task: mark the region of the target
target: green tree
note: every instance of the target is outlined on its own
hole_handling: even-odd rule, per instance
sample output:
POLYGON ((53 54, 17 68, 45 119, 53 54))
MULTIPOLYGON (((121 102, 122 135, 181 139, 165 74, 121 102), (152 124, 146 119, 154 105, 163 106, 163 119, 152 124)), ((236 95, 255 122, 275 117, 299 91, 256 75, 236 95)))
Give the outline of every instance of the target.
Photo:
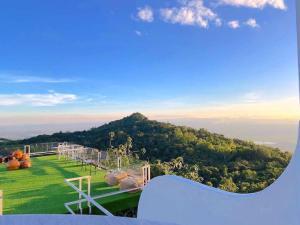
POLYGON ((131 137, 129 136, 127 137, 126 146, 126 153, 129 154, 131 153, 131 150, 133 146, 132 141, 133 141, 131 137))
POLYGON ((236 192, 238 191, 238 187, 237 186, 232 179, 233 178, 223 178, 220 183, 219 188, 226 191, 231 192, 236 192))
POLYGON ((113 132, 109 132, 109 146, 110 150, 112 147, 113 149, 112 142, 115 136, 115 132, 111 131, 113 132))

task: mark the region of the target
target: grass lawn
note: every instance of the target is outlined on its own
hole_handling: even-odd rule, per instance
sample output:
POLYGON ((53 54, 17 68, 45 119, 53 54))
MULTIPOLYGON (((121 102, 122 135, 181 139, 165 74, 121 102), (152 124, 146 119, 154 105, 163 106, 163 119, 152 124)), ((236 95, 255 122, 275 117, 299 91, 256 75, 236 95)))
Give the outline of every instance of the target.
MULTIPOLYGON (((68 213, 64 206, 64 203, 76 200, 78 200, 78 194, 70 187, 64 183, 64 178, 72 178, 82 176, 89 175, 89 169, 85 170, 81 170, 81 165, 69 160, 58 160, 57 156, 47 156, 43 157, 32 158, 32 168, 14 171, 7 171, 4 164, 0 165, 0 190, 3 190, 4 200, 4 214, 59 214, 68 213)), ((137 206, 140 193, 126 193, 124 194, 105 198, 97 201, 113 213, 118 211, 137 206)), ((109 191, 118 190, 118 187, 111 187, 107 186, 104 179, 105 171, 97 171, 97 173, 92 172, 91 185, 91 192, 92 196, 102 194, 109 191)), ((86 188, 87 184, 84 184, 84 188, 86 188)))

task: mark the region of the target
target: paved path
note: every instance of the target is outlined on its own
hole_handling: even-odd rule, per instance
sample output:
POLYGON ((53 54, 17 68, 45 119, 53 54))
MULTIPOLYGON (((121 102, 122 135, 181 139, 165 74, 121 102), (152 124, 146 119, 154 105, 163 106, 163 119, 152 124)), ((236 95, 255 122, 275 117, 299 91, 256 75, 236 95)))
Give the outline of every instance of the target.
POLYGON ((7 216, 0 216, 0 225, 46 225, 97 225, 175 225, 177 224, 172 224, 140 220, 132 218, 119 217, 97 216, 83 216, 75 215, 77 216, 69 215, 11 215, 7 216))

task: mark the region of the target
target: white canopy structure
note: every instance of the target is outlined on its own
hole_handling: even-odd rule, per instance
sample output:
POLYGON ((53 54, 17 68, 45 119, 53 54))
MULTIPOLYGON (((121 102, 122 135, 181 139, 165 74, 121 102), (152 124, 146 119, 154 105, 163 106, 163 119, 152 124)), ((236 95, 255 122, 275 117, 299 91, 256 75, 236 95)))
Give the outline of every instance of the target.
MULTIPOLYGON (((281 225, 300 225, 300 136, 299 134, 296 150, 292 159, 288 167, 284 172, 279 179, 266 189, 260 192, 252 194, 238 194, 230 193, 203 185, 183 178, 172 176, 167 176, 155 178, 146 186, 141 196, 139 205, 138 218, 154 220, 165 222, 172 222, 183 225, 281 225)), ((296 0, 297 4, 297 12, 298 32, 300 32, 300 2, 296 0)), ((298 33, 298 44, 300 47, 300 33, 298 33)))

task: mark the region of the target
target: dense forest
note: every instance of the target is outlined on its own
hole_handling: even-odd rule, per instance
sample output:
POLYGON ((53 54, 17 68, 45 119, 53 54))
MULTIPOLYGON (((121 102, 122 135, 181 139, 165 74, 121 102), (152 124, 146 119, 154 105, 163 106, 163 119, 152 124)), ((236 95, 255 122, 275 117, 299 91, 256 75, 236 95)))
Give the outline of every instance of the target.
POLYGON ((1 145, 8 144, 16 145, 49 142, 59 142, 66 141, 106 150, 111 147, 123 145, 130 140, 132 152, 142 159, 147 160, 152 164, 152 175, 156 176, 164 174, 176 174, 202 183, 211 186, 232 192, 247 193, 259 191, 267 187, 276 180, 287 166, 292 155, 287 152, 283 152, 278 149, 253 143, 253 142, 227 138, 222 135, 211 133, 204 129, 194 129, 182 126, 176 126, 169 123, 164 123, 147 119, 146 117, 139 113, 135 113, 130 116, 124 118, 120 120, 114 121, 97 128, 79 132, 56 133, 52 135, 42 135, 28 139, 14 142, 6 141, 0 144, 0 156, 1 154, 1 145))

